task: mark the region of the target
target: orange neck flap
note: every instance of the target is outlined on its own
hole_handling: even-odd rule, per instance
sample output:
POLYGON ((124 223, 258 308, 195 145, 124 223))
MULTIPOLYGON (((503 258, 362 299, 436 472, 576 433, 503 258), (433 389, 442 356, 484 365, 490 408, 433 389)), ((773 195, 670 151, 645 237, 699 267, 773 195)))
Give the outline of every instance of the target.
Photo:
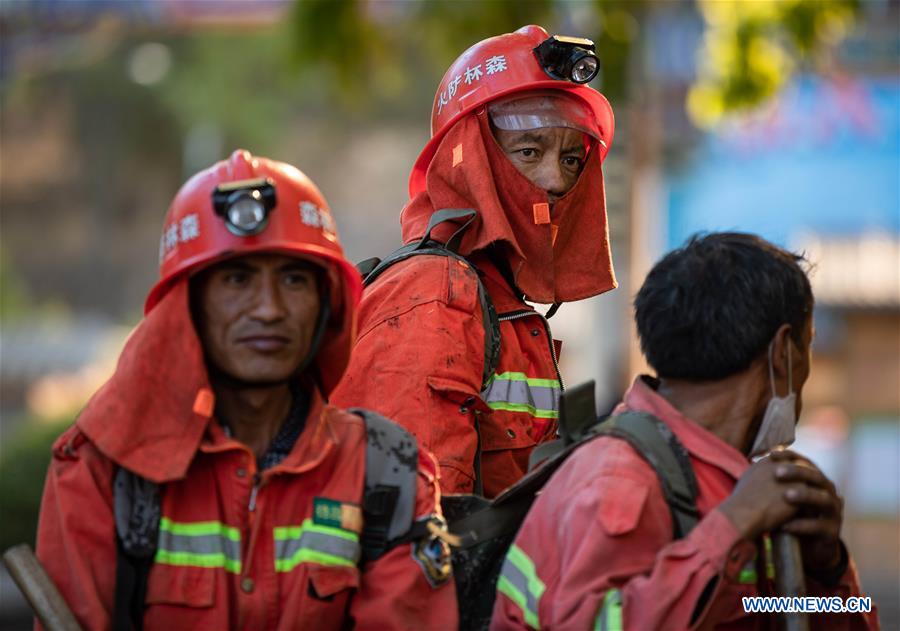
POLYGON ((179 479, 185 475, 213 414, 215 399, 209 383, 201 345, 190 316, 187 279, 181 279, 134 330, 125 345, 113 376, 91 399, 75 422, 102 453, 118 464, 143 477, 158 483, 179 479))
MULTIPOLYGON (((215 410, 215 396, 210 383, 202 346, 191 318, 188 277, 181 277, 129 336, 114 374, 91 399, 75 422, 101 452, 119 465, 152 481, 160 483, 183 478, 198 449, 215 410)), ((311 366, 299 377, 301 386, 323 400, 341 378, 349 358, 349 351, 355 336, 355 310, 338 303, 340 312, 347 314, 326 329, 325 337, 311 366)))

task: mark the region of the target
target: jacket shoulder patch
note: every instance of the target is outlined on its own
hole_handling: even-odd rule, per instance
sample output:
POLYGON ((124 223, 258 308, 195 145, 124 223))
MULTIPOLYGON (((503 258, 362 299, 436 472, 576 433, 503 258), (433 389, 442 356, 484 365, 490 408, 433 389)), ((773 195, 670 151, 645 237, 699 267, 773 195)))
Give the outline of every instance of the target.
POLYGON ((412 547, 412 556, 421 568, 424 576, 431 587, 436 588, 446 583, 452 574, 451 553, 449 545, 438 537, 432 536, 417 540, 412 547))

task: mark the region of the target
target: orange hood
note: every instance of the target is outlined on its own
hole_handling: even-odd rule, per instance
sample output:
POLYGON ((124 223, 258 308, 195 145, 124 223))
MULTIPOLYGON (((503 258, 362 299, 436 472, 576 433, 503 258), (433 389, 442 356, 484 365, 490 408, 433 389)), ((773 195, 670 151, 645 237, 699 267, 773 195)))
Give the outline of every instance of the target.
MULTIPOLYGON (((90 400, 75 422, 102 453, 120 465, 148 479, 159 483, 183 478, 198 448, 215 407, 215 399, 210 385, 202 347, 191 318, 187 277, 182 277, 136 327, 127 341, 113 375, 90 400)), ((324 397, 335 387, 346 369, 355 335, 355 306, 344 305, 338 318, 333 315, 315 359, 305 374, 313 373, 324 397)))
MULTIPOLYGON (((545 191, 535 186, 512 165, 493 138, 485 109, 481 108, 458 121, 440 143, 426 173, 426 190, 414 196, 400 214, 404 244, 422 237, 432 212, 445 208, 474 208, 479 215, 463 239, 459 252, 467 256, 494 243, 502 243, 517 286, 530 301, 547 304, 577 300, 600 294, 616 287, 609 242, 600 151, 592 148, 576 185, 563 197, 550 206, 545 191)), ((445 243, 455 228, 447 224, 434 231, 433 237, 445 243)))

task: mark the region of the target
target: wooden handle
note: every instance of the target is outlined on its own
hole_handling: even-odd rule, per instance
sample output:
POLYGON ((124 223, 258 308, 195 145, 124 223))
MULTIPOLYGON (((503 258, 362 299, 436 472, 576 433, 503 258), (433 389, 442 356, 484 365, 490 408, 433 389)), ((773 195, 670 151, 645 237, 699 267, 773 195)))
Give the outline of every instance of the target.
MULTIPOLYGON (((779 596, 794 597, 806 597, 806 589, 802 558, 798 541, 794 535, 782 532, 776 532, 772 534, 773 552, 773 559, 775 567, 775 581, 776 591, 779 596)), ((803 612, 780 613, 781 627, 784 631, 809 631, 809 623, 807 614, 803 612)))
POLYGON ((25 596, 46 631, 82 631, 71 611, 28 544, 20 544, 10 548, 2 556, 11 576, 25 596))

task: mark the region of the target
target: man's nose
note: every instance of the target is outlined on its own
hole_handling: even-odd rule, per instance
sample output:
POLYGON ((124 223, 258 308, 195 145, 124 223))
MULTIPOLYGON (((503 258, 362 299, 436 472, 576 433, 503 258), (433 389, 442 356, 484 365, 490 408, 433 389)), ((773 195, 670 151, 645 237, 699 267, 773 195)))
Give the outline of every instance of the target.
POLYGON ((533 183, 547 192, 551 200, 561 197, 567 192, 570 187, 568 180, 559 161, 555 159, 551 160, 548 159, 543 162, 537 171, 533 183))
POLYGON ((271 322, 283 319, 286 315, 285 301, 277 278, 273 277, 264 276, 260 284, 256 293, 254 307, 251 313, 255 319, 265 322, 271 322))

